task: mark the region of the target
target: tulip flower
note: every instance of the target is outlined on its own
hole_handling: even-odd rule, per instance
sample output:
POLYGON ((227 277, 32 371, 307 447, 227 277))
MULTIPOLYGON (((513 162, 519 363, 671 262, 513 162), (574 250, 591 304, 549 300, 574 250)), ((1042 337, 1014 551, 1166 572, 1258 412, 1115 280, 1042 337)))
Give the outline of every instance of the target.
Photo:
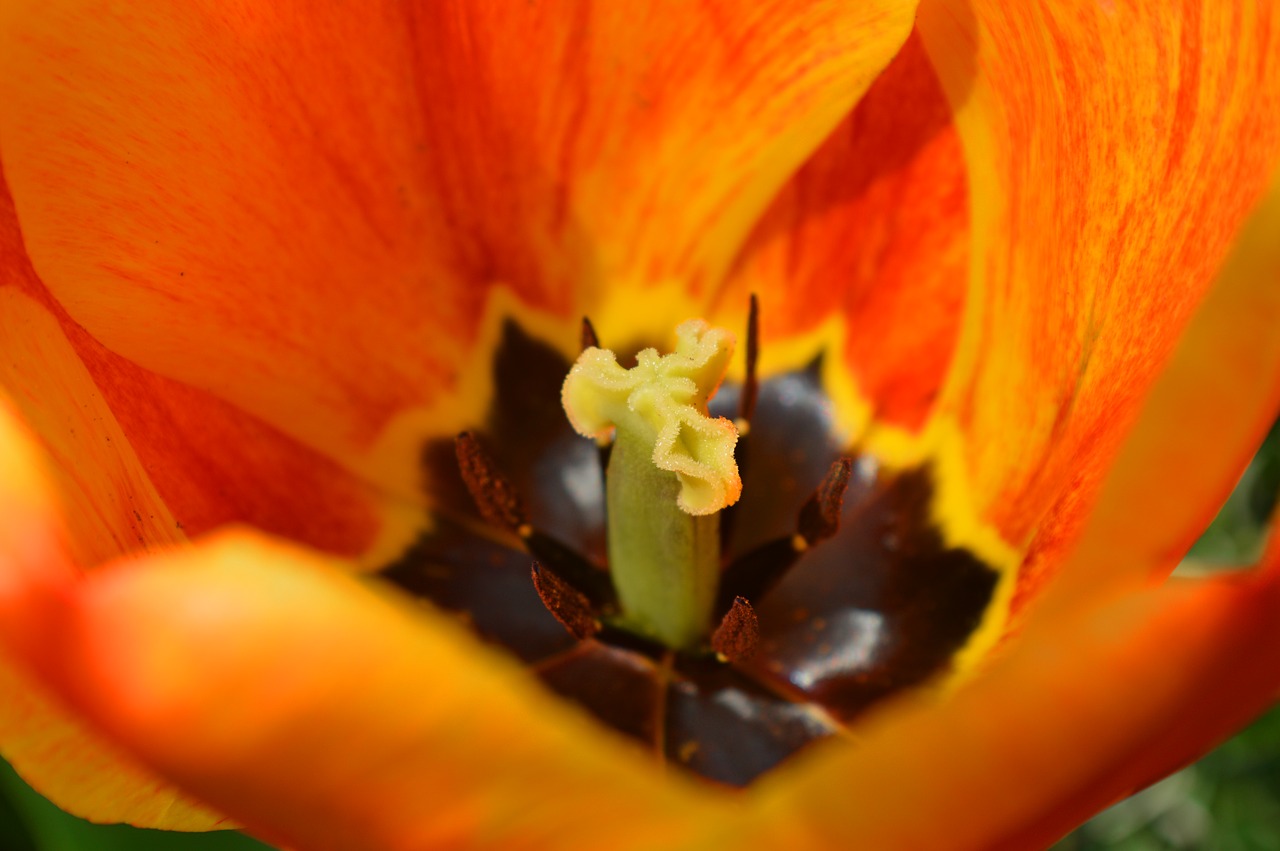
POLYGON ((9 0, 0 7, 0 683, 0 750, 29 782, 64 808, 91 819, 190 831, 235 826, 295 848, 1033 848, 1194 758, 1266 707, 1280 690, 1280 543, 1256 566, 1206 579, 1168 580, 1280 411, 1280 193, 1267 190, 1280 157, 1280 17, 1264 2, 889 0, 298 4, 9 0), (670 421, 701 430, 688 458, 609 489, 607 530, 600 446, 572 432, 560 387, 581 349, 584 315, 596 370, 572 425, 616 441, 607 468, 649 469, 627 433, 680 443, 613 390, 636 352, 681 407, 670 421), (675 507, 650 502, 707 450, 716 473, 675 507), (654 581, 643 553, 684 542, 690 572, 654 581), (742 419, 737 446, 714 418, 742 419), (764 568, 746 557, 781 541, 764 568))

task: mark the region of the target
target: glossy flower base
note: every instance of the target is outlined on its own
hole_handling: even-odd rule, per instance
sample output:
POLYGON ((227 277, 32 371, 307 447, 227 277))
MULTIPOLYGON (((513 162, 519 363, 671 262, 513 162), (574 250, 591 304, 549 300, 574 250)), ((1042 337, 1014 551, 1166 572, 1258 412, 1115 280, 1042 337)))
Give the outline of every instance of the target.
MULTIPOLYGON (((932 480, 927 468, 888 474, 870 457, 857 454, 837 536, 804 552, 775 588, 751 601, 760 619, 760 641, 750 660, 725 662, 710 654, 681 654, 611 630, 579 642, 545 608, 530 580, 531 554, 480 519, 458 474, 453 446, 448 442, 426 446, 424 461, 433 498, 454 511, 384 572, 386 578, 462 618, 479 636, 514 653, 553 690, 667 759, 721 784, 745 785, 812 741, 840 733, 844 724, 882 698, 945 670, 979 624, 995 588, 997 574, 967 550, 946 548, 930 519, 932 480)), ((572 431, 559 404, 559 388, 570 363, 509 321, 493 364, 497 402, 479 436, 522 494, 537 532, 561 542, 605 575, 603 467, 599 448, 572 431)), ((743 500, 724 515, 726 566, 751 552, 756 559, 787 551, 799 510, 840 453, 815 365, 804 371, 780 375, 762 383, 756 413, 738 453, 744 481, 743 500)), ((727 385, 712 402, 713 412, 733 416, 738 389, 727 385)))

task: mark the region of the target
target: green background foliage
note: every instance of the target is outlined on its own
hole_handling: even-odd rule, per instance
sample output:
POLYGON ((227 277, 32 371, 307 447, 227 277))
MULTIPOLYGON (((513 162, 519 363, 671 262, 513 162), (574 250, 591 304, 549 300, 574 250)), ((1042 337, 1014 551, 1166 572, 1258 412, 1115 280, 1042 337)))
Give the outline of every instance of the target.
MULTIPOLYGON (((1279 706, 1199 762, 1105 812, 1058 844, 1055 851, 1179 851, 1183 849, 1212 849, 1216 851, 1280 851, 1280 710, 1279 706)), ((0 762, 0 847, 7 851, 267 851, 268 846, 233 831, 195 835, 91 824, 66 814, 31 790, 9 767, 0 762)), ((1188 560, 1200 567, 1208 565, 1231 566, 1252 563, 1260 553, 1280 489, 1280 427, 1278 423, 1212 526, 1191 551, 1188 560)))
POLYGON ((68 815, 30 789, 7 765, 0 765, 0 847, 7 851, 267 851, 267 846, 239 833, 230 831, 202 834, 184 834, 162 831, 137 829, 122 825, 95 825, 68 815))

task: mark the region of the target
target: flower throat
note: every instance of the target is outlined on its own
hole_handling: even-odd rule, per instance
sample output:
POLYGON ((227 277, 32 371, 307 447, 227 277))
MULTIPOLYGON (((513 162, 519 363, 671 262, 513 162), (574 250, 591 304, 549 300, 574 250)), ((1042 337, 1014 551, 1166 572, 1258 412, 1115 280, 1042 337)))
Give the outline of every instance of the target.
POLYGON ((642 348, 626 370, 584 319, 581 354, 574 365, 508 321, 494 361, 495 394, 487 420, 453 440, 428 443, 423 454, 434 503, 454 507, 382 575, 458 616, 482 639, 502 646, 524 661, 548 687, 668 761, 718 782, 742 786, 814 741, 842 733, 845 724, 878 700, 946 669, 973 632, 992 596, 997 573, 965 549, 947 548, 932 521, 933 477, 927 468, 887 473, 868 456, 840 451, 818 364, 757 382, 759 312, 753 298, 747 324, 745 380, 720 386, 733 346, 732 335, 695 320, 680 326, 672 354, 642 348))

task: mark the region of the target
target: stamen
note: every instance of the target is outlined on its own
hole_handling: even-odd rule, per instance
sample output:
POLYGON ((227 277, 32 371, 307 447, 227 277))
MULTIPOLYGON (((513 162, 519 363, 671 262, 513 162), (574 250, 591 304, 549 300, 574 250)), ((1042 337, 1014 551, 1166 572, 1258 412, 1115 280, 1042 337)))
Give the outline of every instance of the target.
POLYGON ((603 609, 612 607, 617 600, 609 575, 598 569, 569 546, 541 532, 531 524, 518 492, 472 432, 462 432, 456 437, 455 446, 460 472, 470 494, 485 520, 518 536, 529 553, 541 561, 594 605, 603 609))
POLYGON ((721 661, 738 662, 747 660, 755 653, 759 639, 759 625, 757 615, 747 600, 741 596, 737 596, 711 638, 712 647, 721 661))
POLYGON ((832 536, 838 531, 843 499, 851 478, 853 462, 850 457, 843 457, 833 462, 822 482, 801 509, 797 522, 797 530, 793 535, 768 542, 739 557, 723 571, 715 612, 728 612, 737 595, 757 600, 781 580, 803 553, 816 544, 832 536))
POLYGON ((832 463, 822 483, 801 509, 797 530, 807 546, 811 546, 834 535, 838 529, 843 500, 851 478, 853 462, 847 455, 832 463))
MULTIPOLYGON (((602 483, 604 483, 612 446, 612 434, 598 436, 596 440, 602 483)), ((599 338, 589 318, 584 315, 582 319, 581 338, 581 347, 582 351, 592 348, 600 348, 599 338)))
MULTIPOLYGON (((606 481, 605 477, 608 466, 612 445, 612 435, 600 435, 596 439, 602 483, 606 481)), ((584 315, 582 319, 581 338, 581 350, 585 351, 591 348, 600 348, 599 338, 589 318, 584 315)))
POLYGON ((570 546, 533 528, 527 535, 522 535, 525 549, 552 572, 586 597, 592 606, 600 610, 612 609, 616 603, 616 594, 608 573, 597 568, 570 546))
POLYGON ((735 598, 740 596, 759 599, 781 580, 799 558, 801 552, 794 548, 791 537, 770 541, 737 558, 722 573, 715 610, 716 614, 725 613, 731 608, 735 598))
POLYGON ((456 436, 455 447, 460 472, 467 489, 484 519, 488 522, 526 538, 531 531, 528 525, 527 514, 515 488, 501 473, 496 463, 472 432, 464 431, 456 436))
POLYGON ((740 430, 745 431, 741 424, 749 423, 754 414, 758 396, 758 388, 757 365, 759 353, 759 310, 757 297, 754 293, 750 295, 746 340, 746 372, 740 399, 738 422, 740 430))
MULTIPOLYGON (((739 441, 735 448, 735 459, 741 476, 745 476, 749 467, 750 421, 754 414, 758 393, 757 363, 759 346, 758 333, 758 299, 754 293, 750 295, 746 337, 746 372, 739 402, 739 413, 733 422, 739 434, 739 441)), ((722 513, 720 531, 720 547, 722 559, 728 549, 736 524, 737 504, 729 507, 722 513)))
POLYGON ((533 584, 544 606, 571 635, 580 640, 591 638, 600 632, 602 626, 592 609, 588 598, 554 572, 544 568, 536 560, 532 565, 531 573, 533 584))
POLYGON ((590 348, 600 348, 599 340, 593 325, 588 317, 583 316, 582 320, 581 337, 581 347, 584 351, 590 348))

